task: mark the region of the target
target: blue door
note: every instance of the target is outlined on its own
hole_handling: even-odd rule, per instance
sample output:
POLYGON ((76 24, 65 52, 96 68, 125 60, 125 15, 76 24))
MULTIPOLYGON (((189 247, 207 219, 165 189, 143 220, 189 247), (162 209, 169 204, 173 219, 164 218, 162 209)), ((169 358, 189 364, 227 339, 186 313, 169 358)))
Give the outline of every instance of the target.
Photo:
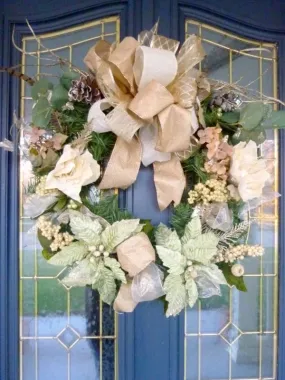
MULTIPOLYGON (((192 380, 282 380, 285 376, 285 368, 283 356, 285 335, 283 318, 285 282, 284 237, 283 224, 285 209, 283 199, 269 204, 252 215, 253 223, 248 237, 250 242, 265 245, 266 256, 250 263, 246 269, 246 282, 250 291, 242 295, 229 286, 221 298, 198 304, 178 317, 167 319, 164 315, 164 304, 160 301, 141 303, 132 314, 117 314, 100 302, 96 293, 83 289, 67 289, 60 282, 61 273, 47 265, 41 256, 32 222, 25 216, 23 205, 30 169, 22 153, 0 150, 0 332, 0 380, 192 380)), ((258 2, 217 0, 206 2, 195 0, 131 0, 119 1, 97 0, 68 1, 2 0, 0 6, 1 24, 0 67, 19 66, 30 77, 47 71, 52 79, 58 75, 58 68, 51 64, 48 53, 31 34, 25 22, 26 17, 44 46, 80 67, 87 51, 99 38, 114 42, 127 35, 136 36, 141 30, 150 28, 159 18, 159 33, 183 41, 190 33, 198 34, 202 39, 207 56, 201 68, 212 78, 241 84, 270 96, 285 99, 284 65, 285 53, 284 2, 264 0, 258 2)), ((0 142, 5 138, 19 139, 16 129, 10 130, 14 111, 28 121, 31 115, 31 96, 29 87, 4 73, 0 78, 0 142)), ((156 200, 152 169, 141 167, 138 178, 133 186, 119 195, 121 206, 127 208, 138 218, 167 223, 171 211, 159 211, 156 200)), ((268 151, 275 167, 275 189, 284 195, 284 135, 271 133, 268 151)))

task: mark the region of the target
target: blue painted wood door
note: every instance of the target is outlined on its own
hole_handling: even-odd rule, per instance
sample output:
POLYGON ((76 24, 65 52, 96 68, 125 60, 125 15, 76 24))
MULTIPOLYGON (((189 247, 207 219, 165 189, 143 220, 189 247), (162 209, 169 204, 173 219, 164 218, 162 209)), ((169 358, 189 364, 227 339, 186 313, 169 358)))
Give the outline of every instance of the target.
MULTIPOLYGON (((117 14, 120 18, 121 37, 128 35, 136 36, 140 30, 149 28, 160 18, 159 33, 183 41, 185 37, 185 21, 189 18, 212 25, 249 38, 278 43, 278 58, 281 63, 285 58, 285 28, 284 24, 285 4, 282 0, 266 0, 254 1, 238 0, 234 2, 226 0, 215 0, 202 2, 198 0, 123 0, 119 1, 97 0, 68 1, 58 0, 37 1, 33 0, 2 0, 0 7, 0 66, 11 66, 20 62, 20 53, 12 47, 11 38, 13 26, 15 29, 15 41, 19 46, 22 36, 29 32, 25 24, 25 17, 32 23, 36 33, 44 33, 117 14)), ((164 317, 163 303, 157 302, 140 304, 133 314, 119 316, 119 380, 179 380, 184 378, 184 315, 169 320, 164 317)), ((0 299, 1 359, 0 380, 19 380, 19 342, 18 277, 18 206, 19 202, 18 185, 18 155, 0 151, 0 248, 1 252, 0 265, 0 280, 1 290, 0 299)), ((136 182, 131 188, 120 194, 121 206, 129 209, 137 217, 151 219, 156 223, 162 222, 167 223, 170 211, 159 212, 156 201, 152 172, 151 168, 142 167, 136 182)), ((19 109, 19 83, 3 74, 0 78, 0 140, 8 138, 13 111, 19 109)), ((282 358, 284 350, 284 323, 280 317, 279 329, 278 368, 278 380, 285 378, 285 367, 282 358)), ((281 313, 285 305, 284 296, 284 255, 280 254, 279 267, 279 305, 281 313)), ((280 132, 280 189, 284 194, 284 135, 280 132)), ((280 98, 285 99, 285 72, 280 64, 278 80, 280 98)), ((284 219, 285 205, 281 199, 279 212, 280 222, 284 219)), ((284 234, 280 231, 279 250, 282 254, 284 248, 284 234)))

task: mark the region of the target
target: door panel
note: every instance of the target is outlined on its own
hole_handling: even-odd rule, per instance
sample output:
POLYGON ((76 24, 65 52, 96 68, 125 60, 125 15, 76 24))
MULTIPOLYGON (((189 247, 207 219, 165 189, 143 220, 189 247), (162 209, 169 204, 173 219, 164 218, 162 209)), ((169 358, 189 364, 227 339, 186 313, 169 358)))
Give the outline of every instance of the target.
MULTIPOLYGON (((113 380, 117 378, 117 317, 112 308, 100 301, 97 292, 83 288, 67 288, 60 281, 66 268, 59 269, 48 264, 41 254, 41 248, 37 238, 34 222, 25 216, 25 211, 23 207, 25 200, 25 190, 34 184, 31 166, 22 153, 20 163, 21 212, 20 221, 21 236, 20 241, 20 380, 39 380, 60 379, 75 380, 79 378, 88 380, 93 379, 113 380)), ((50 33, 37 35, 43 47, 31 36, 24 37, 22 43, 23 55, 22 53, 23 72, 29 76, 36 77, 43 73, 47 74, 50 81, 56 82, 61 69, 58 65, 54 66, 54 59, 51 52, 70 61, 74 65, 80 68, 84 68, 83 58, 89 48, 95 44, 98 39, 106 39, 111 42, 119 41, 120 35, 120 17, 114 16, 50 33)), ((27 121, 31 121, 31 110, 32 104, 31 87, 24 82, 22 86, 21 109, 21 116, 27 121)))
MULTIPOLYGON (((277 318, 278 304, 277 300, 278 272, 278 198, 252 211, 250 217, 252 224, 246 240, 251 244, 262 244, 265 248, 265 256, 248 261, 245 260, 245 281, 248 289, 247 293, 239 292, 233 287, 224 287, 222 297, 214 297, 208 300, 202 300, 195 308, 186 310, 185 321, 185 370, 184 379, 191 380, 266 379, 264 378, 276 379, 277 331, 277 318)), ((277 76, 276 45, 271 43, 264 43, 243 38, 239 36, 187 18, 185 25, 186 38, 190 34, 194 33, 201 36, 207 55, 200 68, 211 78, 232 83, 237 82, 241 85, 248 87, 250 92, 258 91, 272 97, 277 97, 277 76)), ((269 130, 267 135, 268 141, 262 147, 262 154, 267 158, 275 179, 271 186, 274 191, 278 192, 278 136, 269 130)))

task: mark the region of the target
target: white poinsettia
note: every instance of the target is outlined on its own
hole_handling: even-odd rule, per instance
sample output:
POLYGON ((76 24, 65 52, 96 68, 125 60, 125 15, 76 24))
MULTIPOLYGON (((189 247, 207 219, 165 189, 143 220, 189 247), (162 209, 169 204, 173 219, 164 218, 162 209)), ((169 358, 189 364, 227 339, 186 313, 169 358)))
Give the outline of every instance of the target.
POLYGON ((62 281, 66 286, 82 286, 91 285, 93 289, 97 289, 103 301, 110 305, 113 301, 116 294, 116 286, 115 279, 120 281, 126 284, 126 277, 118 261, 109 255, 116 252, 117 246, 135 234, 141 231, 142 227, 139 223, 139 219, 124 220, 116 222, 111 225, 102 225, 99 220, 95 220, 77 211, 72 211, 70 214, 70 226, 75 239, 78 240, 65 247, 49 260, 50 264, 63 266, 72 265, 72 268, 68 274, 62 281))
POLYGON ((201 222, 199 216, 194 216, 190 222, 186 226, 183 237, 180 239, 175 231, 173 231, 163 225, 159 226, 156 233, 156 249, 159 256, 163 263, 168 269, 169 274, 164 282, 164 290, 166 293, 166 299, 168 302, 167 317, 177 315, 182 309, 188 305, 191 307, 197 302, 198 297, 205 298, 221 294, 220 289, 220 284, 227 284, 226 280, 222 272, 216 265, 211 262, 212 257, 216 254, 219 239, 214 233, 210 232, 202 234, 201 222))
POLYGON ((70 145, 65 145, 64 148, 63 153, 57 163, 55 169, 48 174, 45 189, 58 189, 73 199, 81 202, 79 194, 83 185, 84 186, 93 183, 100 177, 100 166, 89 151, 87 150, 82 153, 81 149, 77 147, 73 147, 70 145))
POLYGON ((258 157, 257 144, 253 141, 249 141, 248 143, 242 142, 233 147, 233 154, 231 158, 230 177, 233 183, 237 186, 240 197, 244 201, 248 201, 254 198, 261 197, 263 189, 270 176, 266 169, 266 160, 258 157))

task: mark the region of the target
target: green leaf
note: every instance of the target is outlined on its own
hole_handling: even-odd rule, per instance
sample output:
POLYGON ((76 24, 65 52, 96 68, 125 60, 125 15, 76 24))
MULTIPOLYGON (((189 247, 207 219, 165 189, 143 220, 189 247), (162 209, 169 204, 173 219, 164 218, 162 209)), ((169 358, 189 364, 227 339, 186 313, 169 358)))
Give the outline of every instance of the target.
POLYGON ((285 128, 285 111, 272 111, 269 116, 265 119, 264 119, 260 125, 260 129, 280 129, 285 128))
POLYGON ((198 290, 197 286, 195 282, 192 278, 188 278, 185 285, 187 292, 187 301, 190 308, 192 308, 195 304, 198 298, 198 290))
POLYGON ((164 283, 164 289, 166 293, 166 299, 168 302, 168 306, 166 314, 167 317, 174 316, 178 314, 183 310, 187 303, 186 289, 183 284, 182 279, 180 275, 175 275, 171 274, 167 276, 167 277, 164 283))
POLYGON ((101 280, 99 282, 97 286, 98 291, 103 302, 104 302, 110 305, 113 301, 116 295, 116 286, 114 278, 113 272, 105 267, 102 270, 101 276, 101 280))
POLYGON ((222 117, 219 119, 223 122, 229 124, 235 124, 239 122, 240 118, 240 113, 237 111, 233 111, 235 112, 227 112, 223 113, 222 117))
POLYGON ((74 71, 68 71, 64 72, 60 79, 60 83, 68 92, 71 86, 73 80, 79 79, 80 76, 79 73, 78 73, 74 71))
POLYGON ((37 235, 38 241, 39 241, 41 245, 44 250, 50 253, 52 253, 52 252, 50 248, 50 246, 52 242, 52 240, 50 240, 43 236, 40 229, 37 230, 37 235))
POLYGON ((53 257, 54 254, 45 249, 42 250, 42 255, 44 259, 48 261, 51 257, 53 257))
POLYGON ((219 263, 218 265, 219 267, 222 271, 228 284, 231 286, 235 286, 238 290, 245 292, 247 292, 247 288, 244 281, 244 277, 243 276, 239 277, 234 276, 231 271, 231 267, 229 264, 225 263, 219 263))
POLYGON ((43 175, 47 174, 52 170, 53 170, 57 162, 59 157, 57 153, 55 153, 52 149, 48 149, 47 154, 46 152, 46 157, 42 159, 41 166, 36 168, 35 169, 35 173, 39 175, 43 175))
POLYGON ((31 95, 34 100, 37 100, 41 97, 39 96, 47 95, 48 90, 50 90, 53 88, 53 84, 50 82, 45 78, 41 78, 33 84, 31 91, 31 95))
POLYGON ((76 211, 72 211, 70 214, 70 223, 71 229, 77 240, 82 240, 89 245, 93 245, 95 246, 100 244, 101 240, 100 235, 102 231, 102 227, 98 220, 93 220, 88 216, 76 211))
POLYGON ((263 143, 266 139, 266 137, 265 132, 258 129, 250 131, 249 131, 242 129, 240 130, 239 130, 232 136, 231 140, 234 145, 242 141, 248 142, 251 140, 257 143, 258 145, 263 143))
POLYGON ((91 285, 93 281, 95 273, 96 273, 96 268, 93 264, 92 265, 88 259, 84 259, 78 263, 78 265, 71 269, 68 275, 61 280, 62 283, 67 286, 74 286, 83 287, 87 285, 91 285))
POLYGON ((139 219, 132 219, 128 220, 124 220, 116 222, 106 228, 103 232, 101 236, 101 241, 104 246, 106 251, 113 252, 117 246, 129 237, 135 232, 138 232, 137 228, 138 229, 140 221, 139 219))
POLYGON ((161 223, 156 230, 155 235, 156 244, 163 247, 174 251, 181 252, 181 242, 176 232, 177 231, 173 231, 161 223))
POLYGON ((68 198, 65 196, 61 196, 58 200, 56 204, 53 207, 54 211, 59 211, 63 210, 65 206, 66 206, 68 202, 68 198))
POLYGON ((121 268, 120 264, 117 260, 113 258, 108 257, 104 259, 105 266, 106 266, 111 269, 115 278, 120 281, 124 283, 128 283, 127 282, 125 274, 121 268))
POLYGON ((53 256, 49 261, 50 264, 58 266, 63 266, 72 265, 74 262, 83 260, 83 259, 86 255, 88 251, 86 245, 82 242, 74 242, 67 246, 66 246, 53 256))
POLYGON ((202 233, 202 228, 201 221, 199 217, 200 216, 194 216, 191 221, 186 225, 184 234, 182 238, 182 244, 186 244, 190 239, 194 239, 202 233))
POLYGON ((60 84, 58 84, 53 90, 52 92, 51 103, 54 108, 58 110, 62 110, 61 109, 68 101, 68 91, 60 84))
POLYGON ((143 232, 148 235, 153 233, 154 228, 152 224, 151 224, 150 220, 141 220, 141 223, 144 225, 142 229, 143 232))
POLYGON ((252 102, 254 103, 249 103, 244 107, 241 109, 240 113, 240 117, 239 124, 243 126, 243 128, 250 131, 258 127, 261 122, 262 121, 269 110, 269 106, 261 102, 252 102))
POLYGON ((186 260, 184 256, 181 255, 178 251, 174 251, 169 249, 162 246, 157 245, 156 248, 158 256, 159 256, 163 263, 163 265, 169 268, 168 273, 174 274, 177 275, 184 273, 186 264, 186 260))
POLYGON ((200 235, 193 239, 188 240, 187 244, 183 245, 183 254, 190 260, 206 265, 210 262, 211 258, 216 254, 217 250, 217 245, 219 241, 219 237, 217 237, 213 232, 209 232, 202 235, 200 235))
POLYGON ((41 97, 40 97, 35 104, 32 110, 32 123, 36 126, 44 129, 45 128, 47 127, 50 121, 52 109, 47 98, 41 97))

